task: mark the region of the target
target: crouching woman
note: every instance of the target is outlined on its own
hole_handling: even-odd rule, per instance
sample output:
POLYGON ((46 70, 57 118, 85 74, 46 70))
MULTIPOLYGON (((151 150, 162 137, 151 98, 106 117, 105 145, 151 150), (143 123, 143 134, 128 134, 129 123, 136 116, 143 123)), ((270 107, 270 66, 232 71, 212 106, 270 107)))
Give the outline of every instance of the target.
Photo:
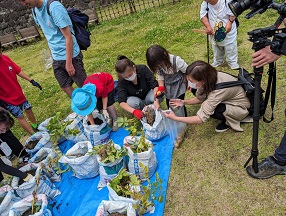
POLYGON ((178 117, 171 111, 165 114, 166 117, 174 120, 192 124, 200 124, 206 121, 210 117, 221 120, 220 124, 216 126, 215 131, 218 132, 223 132, 231 128, 235 131, 244 131, 240 126, 240 122, 248 115, 248 108, 250 107, 250 103, 242 86, 237 86, 226 88, 216 90, 216 84, 224 82, 235 81, 238 79, 228 74, 221 72, 219 72, 209 64, 203 61, 196 61, 187 67, 186 72, 186 77, 190 87, 193 89, 197 89, 195 97, 187 100, 170 99, 170 105, 174 107, 185 105, 201 104, 200 108, 195 116, 185 117, 178 117))

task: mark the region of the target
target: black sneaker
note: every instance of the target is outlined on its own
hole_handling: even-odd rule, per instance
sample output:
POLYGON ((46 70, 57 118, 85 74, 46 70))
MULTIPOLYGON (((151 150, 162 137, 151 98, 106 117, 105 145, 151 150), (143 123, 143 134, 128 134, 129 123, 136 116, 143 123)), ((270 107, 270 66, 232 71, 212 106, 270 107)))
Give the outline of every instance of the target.
POLYGON ((286 165, 284 166, 279 165, 273 160, 271 156, 262 161, 262 162, 258 164, 258 173, 255 173, 254 168, 253 170, 252 166, 248 166, 246 169, 247 172, 251 177, 259 179, 264 179, 272 177, 272 176, 286 174, 286 165))
POLYGON ((27 156, 23 156, 18 159, 18 163, 21 164, 26 163, 24 164, 28 163, 29 159, 30 159, 29 155, 25 155, 27 156))
POLYGON ((225 121, 223 121, 218 125, 216 126, 215 131, 218 132, 223 132, 227 131, 230 127, 229 125, 226 125, 225 121))

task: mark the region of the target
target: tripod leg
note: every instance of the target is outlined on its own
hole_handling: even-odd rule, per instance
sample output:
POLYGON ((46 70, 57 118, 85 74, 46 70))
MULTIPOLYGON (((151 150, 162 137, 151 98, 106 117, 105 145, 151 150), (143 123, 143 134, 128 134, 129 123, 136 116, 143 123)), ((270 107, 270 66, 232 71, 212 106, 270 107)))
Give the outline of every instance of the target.
POLYGON ((209 35, 206 35, 207 39, 207 51, 208 65, 210 62, 209 49, 209 35))

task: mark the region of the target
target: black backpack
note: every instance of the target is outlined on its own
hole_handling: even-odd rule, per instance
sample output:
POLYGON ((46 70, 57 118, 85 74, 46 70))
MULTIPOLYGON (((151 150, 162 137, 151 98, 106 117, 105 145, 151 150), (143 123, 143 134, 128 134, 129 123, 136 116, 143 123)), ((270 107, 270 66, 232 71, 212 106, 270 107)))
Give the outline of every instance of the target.
MULTIPOLYGON (((70 9, 67 9, 68 14, 72 22, 74 33, 74 35, 81 50, 87 50, 91 43, 90 36, 91 34, 88 28, 88 26, 89 16, 77 9, 73 8, 68 8, 70 9)), ((57 0, 48 0, 47 3, 47 12, 50 17, 50 12, 49 10, 50 4, 57 0)), ((35 16, 37 16, 36 15, 33 8, 33 12, 35 16)))
MULTIPOLYGON (((216 90, 241 85, 245 91, 248 98, 250 102, 250 107, 248 110, 250 115, 253 115, 254 111, 254 99, 255 81, 254 79, 249 72, 242 68, 240 68, 239 71, 238 76, 234 76, 230 74, 228 75, 230 75, 237 78, 238 80, 236 81, 224 82, 216 84, 216 90)), ((267 90, 265 96, 265 100, 263 95, 264 91, 260 86, 260 99, 259 112, 260 116, 264 116, 266 108, 267 106, 270 94, 270 89, 272 83, 271 101, 272 115, 270 120, 268 120, 264 117, 263 118, 264 122, 270 123, 268 122, 270 122, 274 119, 273 112, 275 100, 276 76, 276 72, 275 68, 273 68, 269 70, 269 76, 267 90)))

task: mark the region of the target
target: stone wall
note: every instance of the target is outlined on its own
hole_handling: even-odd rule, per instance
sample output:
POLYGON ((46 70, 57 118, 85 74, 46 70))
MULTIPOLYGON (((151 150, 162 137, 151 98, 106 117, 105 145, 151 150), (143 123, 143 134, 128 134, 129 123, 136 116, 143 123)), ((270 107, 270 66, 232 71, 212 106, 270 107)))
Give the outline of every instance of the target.
MULTIPOLYGON (((24 6, 22 6, 19 0, 0 0, 0 36, 5 34, 12 33, 16 34, 17 30, 35 25, 32 15, 32 10, 24 6)), ((63 2, 61 3, 65 5, 65 7, 74 7, 84 10, 82 9, 94 8, 95 2, 95 0, 63 0, 59 2, 63 2)))

